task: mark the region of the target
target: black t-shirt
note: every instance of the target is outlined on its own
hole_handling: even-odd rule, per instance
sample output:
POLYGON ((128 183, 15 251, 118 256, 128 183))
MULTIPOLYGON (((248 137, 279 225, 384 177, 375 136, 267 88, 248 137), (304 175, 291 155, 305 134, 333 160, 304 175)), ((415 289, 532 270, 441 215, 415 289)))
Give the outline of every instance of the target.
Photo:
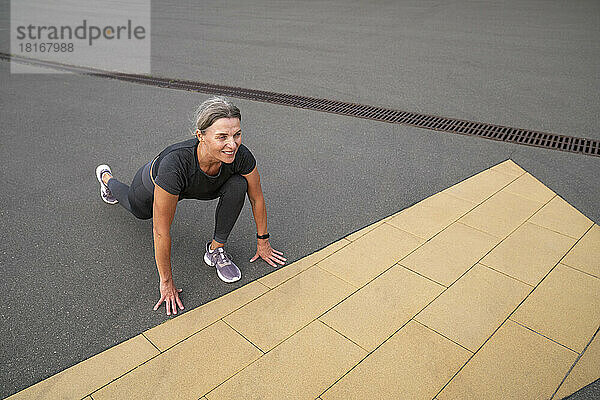
POLYGON ((179 199, 191 198, 196 199, 203 199, 214 198, 214 193, 234 174, 244 175, 252 172, 256 164, 255 158, 247 147, 241 144, 237 151, 233 163, 222 163, 218 174, 214 176, 209 176, 200 168, 197 156, 197 149, 199 141, 196 137, 179 143, 174 144, 168 147, 159 154, 152 169, 153 178, 156 184, 171 194, 179 195, 179 199))

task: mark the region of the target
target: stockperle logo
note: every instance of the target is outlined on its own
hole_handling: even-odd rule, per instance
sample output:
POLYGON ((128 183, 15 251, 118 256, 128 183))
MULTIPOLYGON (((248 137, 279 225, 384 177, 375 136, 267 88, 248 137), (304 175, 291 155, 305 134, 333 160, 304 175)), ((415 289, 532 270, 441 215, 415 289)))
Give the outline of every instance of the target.
POLYGON ((103 27, 88 24, 87 20, 84 19, 81 25, 74 27, 68 26, 40 26, 32 25, 16 27, 17 35, 17 40, 46 40, 50 41, 79 39, 88 41, 88 45, 92 45, 95 40, 101 39, 110 40, 133 39, 142 40, 146 38, 146 27, 139 25, 133 27, 132 20, 127 20, 127 25, 107 25, 103 27))
MULTIPOLYGON (((150 0, 129 0, 125 2, 116 0, 11 0, 11 53, 19 56, 56 62, 91 67, 120 72, 150 74, 150 41, 151 37, 150 14, 150 0)), ((60 71, 11 62, 11 73, 68 73, 60 71)))

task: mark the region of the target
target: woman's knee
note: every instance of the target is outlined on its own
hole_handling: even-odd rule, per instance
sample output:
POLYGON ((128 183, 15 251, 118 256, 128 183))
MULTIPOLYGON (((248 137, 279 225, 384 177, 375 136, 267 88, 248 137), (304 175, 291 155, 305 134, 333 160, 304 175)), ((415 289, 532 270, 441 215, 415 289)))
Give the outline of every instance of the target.
POLYGON ((245 195, 247 191, 248 185, 246 179, 240 175, 236 174, 231 176, 223 186, 222 188, 223 192, 231 192, 240 195, 245 195))
POLYGON ((147 198, 145 202, 141 202, 134 200, 132 203, 130 200, 131 208, 131 213, 137 218, 143 220, 151 219, 153 215, 152 208, 152 200, 147 198))
POLYGON ((134 185, 133 182, 130 191, 128 197, 131 209, 131 212, 136 218, 144 220, 151 219, 153 214, 153 195, 145 189, 143 185, 134 185))

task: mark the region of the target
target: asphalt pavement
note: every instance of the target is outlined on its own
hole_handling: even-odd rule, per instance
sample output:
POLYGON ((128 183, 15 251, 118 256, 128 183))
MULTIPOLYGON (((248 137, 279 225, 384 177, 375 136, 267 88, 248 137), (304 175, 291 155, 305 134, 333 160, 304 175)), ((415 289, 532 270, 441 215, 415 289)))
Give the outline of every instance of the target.
MULTIPOLYGON (((284 2, 239 0, 220 2, 154 2, 152 13, 152 72, 156 75, 362 103, 598 139, 600 50, 598 46, 600 6, 597 2, 394 2, 284 2)), ((93 169, 100 163, 108 163, 119 180, 129 183, 138 168, 170 144, 188 138, 192 110, 208 95, 144 86, 94 77, 74 75, 10 75, 7 62, 0 65, 2 160, 0 263, 4 275, 0 287, 6 301, 0 315, 4 343, 0 348, 0 398, 9 395, 165 321, 164 311, 151 311, 158 298, 158 275, 154 266, 151 221, 138 221, 120 207, 103 204, 93 169)), ((600 158, 523 146, 257 102, 233 99, 242 111, 243 141, 256 156, 266 199, 273 246, 294 261, 358 229, 398 211, 506 159, 510 158, 594 221, 600 223, 600 158)), ((255 250, 255 229, 248 201, 226 247, 243 271, 242 281, 226 285, 202 261, 204 243, 212 235, 216 202, 180 201, 172 230, 175 283, 183 288, 184 306, 189 310, 269 273, 273 269, 264 262, 248 263, 255 250)), ((2 1, 2 22, 7 23, 7 1, 2 1)), ((7 51, 7 31, 2 29, 2 51, 7 51)))

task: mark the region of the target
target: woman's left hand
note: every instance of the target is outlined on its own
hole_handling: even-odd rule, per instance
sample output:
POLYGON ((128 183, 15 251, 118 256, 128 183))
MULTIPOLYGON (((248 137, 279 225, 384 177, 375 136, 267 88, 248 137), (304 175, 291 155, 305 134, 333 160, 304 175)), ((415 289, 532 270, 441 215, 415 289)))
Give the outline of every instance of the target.
POLYGON ((270 244, 268 239, 259 239, 257 242, 257 251, 254 257, 249 262, 253 262, 260 257, 273 267, 277 267, 276 263, 284 265, 287 259, 283 257, 283 253, 272 248, 270 244))

